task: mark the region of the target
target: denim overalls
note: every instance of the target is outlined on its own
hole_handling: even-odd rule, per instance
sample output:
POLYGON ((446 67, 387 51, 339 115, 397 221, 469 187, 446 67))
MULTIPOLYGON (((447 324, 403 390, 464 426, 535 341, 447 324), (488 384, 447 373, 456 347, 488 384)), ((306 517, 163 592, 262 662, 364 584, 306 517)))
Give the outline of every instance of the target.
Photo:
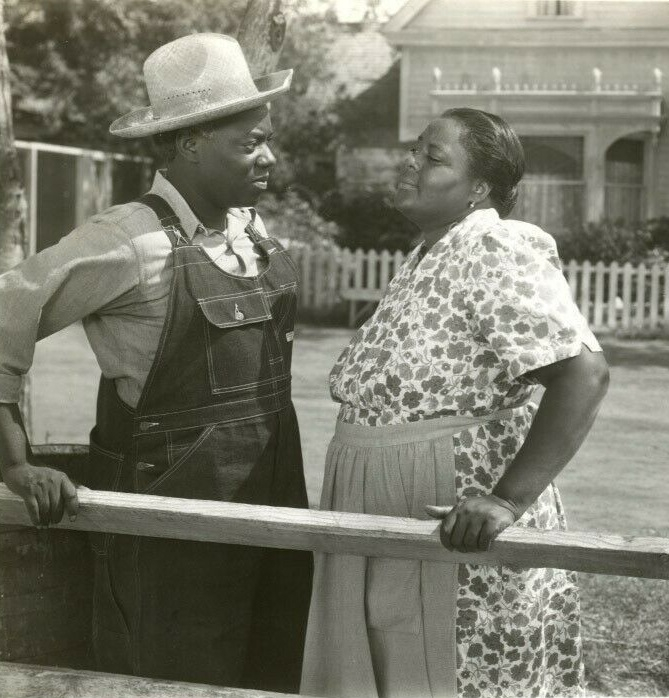
MULTIPOLYGON (((266 269, 256 277, 236 277, 218 268, 201 247, 189 243, 174 212, 163 199, 150 193, 140 200, 154 210, 173 246, 173 275, 167 314, 157 352, 136 410, 121 402, 112 381, 102 378, 98 395, 97 422, 91 434, 90 486, 97 489, 280 506, 307 507, 298 426, 292 402, 290 369, 296 302, 296 272, 292 260, 276 240, 261 238, 250 223, 246 231, 267 259, 266 269)), ((92 538, 96 562, 94 601, 93 641, 99 671, 290 692, 298 690, 312 573, 312 553, 152 538, 96 534, 92 538)))

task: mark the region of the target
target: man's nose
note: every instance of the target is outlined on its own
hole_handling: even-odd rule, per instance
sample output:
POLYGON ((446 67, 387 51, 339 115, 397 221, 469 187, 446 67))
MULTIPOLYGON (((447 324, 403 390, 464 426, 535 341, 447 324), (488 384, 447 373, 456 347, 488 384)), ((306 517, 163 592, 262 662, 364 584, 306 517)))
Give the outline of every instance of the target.
POLYGON ((262 167, 269 168, 273 168, 276 164, 276 158, 273 153, 268 144, 264 144, 264 145, 258 158, 258 164, 262 167))

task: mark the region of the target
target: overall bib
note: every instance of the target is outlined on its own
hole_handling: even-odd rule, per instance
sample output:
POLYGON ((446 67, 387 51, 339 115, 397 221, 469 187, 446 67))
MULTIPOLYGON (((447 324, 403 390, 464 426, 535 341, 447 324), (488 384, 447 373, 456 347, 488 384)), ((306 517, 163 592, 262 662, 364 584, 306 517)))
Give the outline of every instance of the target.
MULTIPOLYGON (((296 303, 296 270, 288 254, 275 240, 262 238, 249 223, 246 231, 265 257, 266 269, 254 277, 236 277, 218 268, 201 247, 189 243, 174 212, 160 196, 146 195, 140 201, 154 210, 173 246, 173 276, 167 314, 157 353, 136 409, 132 409, 119 399, 113 382, 102 377, 98 397, 96 426, 91 433, 89 486, 96 489, 279 506, 307 507, 298 425, 291 399, 291 355, 296 303)), ((93 624, 93 642, 98 668, 102 671, 286 692, 298 691, 312 574, 312 553, 96 533, 92 538, 96 564, 93 624)))

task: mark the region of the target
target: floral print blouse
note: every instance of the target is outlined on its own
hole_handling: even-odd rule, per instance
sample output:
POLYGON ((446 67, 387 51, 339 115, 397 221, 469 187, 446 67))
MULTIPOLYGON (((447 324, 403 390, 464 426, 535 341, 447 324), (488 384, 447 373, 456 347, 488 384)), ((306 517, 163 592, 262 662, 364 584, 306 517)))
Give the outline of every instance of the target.
POLYGON ((339 418, 344 422, 371 425, 397 424, 448 415, 483 415, 526 403, 534 389, 530 371, 579 354, 583 344, 592 351, 602 350, 574 302, 563 274, 554 239, 536 226, 518 221, 500 219, 495 209, 476 210, 454 226, 421 258, 420 246, 413 250, 390 284, 374 315, 360 328, 337 361, 329 377, 332 399, 342 403, 339 418))

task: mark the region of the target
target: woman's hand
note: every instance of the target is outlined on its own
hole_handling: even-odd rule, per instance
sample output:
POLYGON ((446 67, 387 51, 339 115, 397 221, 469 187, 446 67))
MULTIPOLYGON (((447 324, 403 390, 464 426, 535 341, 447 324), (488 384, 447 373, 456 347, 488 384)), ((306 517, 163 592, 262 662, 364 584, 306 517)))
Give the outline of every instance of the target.
POLYGON ((462 552, 475 552, 488 550, 491 543, 499 533, 517 521, 520 515, 513 504, 494 495, 472 497, 464 500, 454 507, 426 506, 426 511, 430 516, 444 520, 440 528, 440 538, 444 547, 462 552))
POLYGON ((4 482, 11 491, 22 497, 32 522, 36 526, 47 526, 51 523, 59 523, 65 511, 71 520, 76 519, 79 503, 75 486, 63 472, 47 467, 39 467, 26 463, 5 468, 3 475, 4 482))

